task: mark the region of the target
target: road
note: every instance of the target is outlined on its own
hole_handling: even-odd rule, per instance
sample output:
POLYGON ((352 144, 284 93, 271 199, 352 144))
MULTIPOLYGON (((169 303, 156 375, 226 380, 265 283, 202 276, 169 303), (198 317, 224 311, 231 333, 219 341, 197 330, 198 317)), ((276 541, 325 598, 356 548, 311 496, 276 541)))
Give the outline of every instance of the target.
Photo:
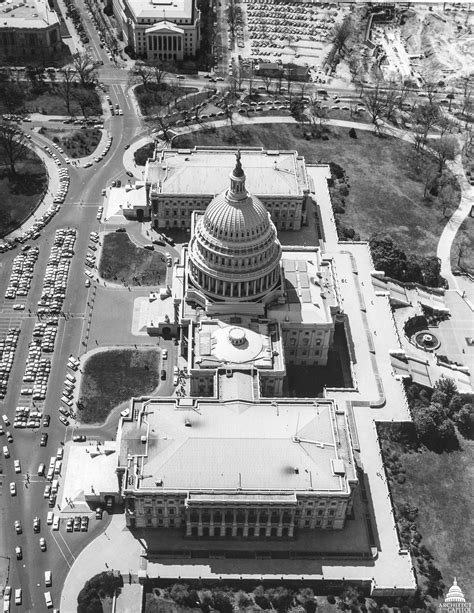
MULTIPOLYGON (((124 148, 141 130, 140 122, 126 96, 126 82, 119 77, 109 87, 109 94, 114 104, 118 103, 125 115, 106 118, 104 126, 113 137, 111 149, 102 162, 89 168, 68 167, 71 181, 68 195, 60 211, 42 231, 40 238, 31 244, 38 244, 40 251, 31 287, 24 303, 26 309, 21 312, 12 310, 12 303, 21 301, 4 300, 13 260, 19 248, 0 255, 0 336, 4 336, 10 326, 20 326, 21 330, 5 399, 0 402, 0 414, 6 414, 12 423, 16 406, 31 401, 20 396, 28 349, 36 319, 35 310, 41 295, 44 276, 55 231, 59 228, 76 227, 78 232, 69 274, 68 288, 62 311, 71 315, 60 320, 54 354, 50 354, 52 365, 43 412, 51 414, 51 423, 48 429, 41 428, 37 430, 8 428, 13 434, 14 442, 9 444, 11 458, 1 458, 0 517, 1 523, 0 554, 9 558, 8 586, 23 588, 23 605, 15 608, 12 594, 12 610, 41 612, 46 609, 44 598, 44 570, 52 570, 53 576, 52 594, 54 603, 58 603, 64 578, 77 553, 107 524, 107 520, 100 522, 92 518, 89 533, 66 533, 64 520, 59 531, 53 532, 46 522, 48 502, 44 497, 45 478, 37 475, 39 463, 44 463, 48 466, 50 458, 62 444, 72 436, 72 426, 66 428, 58 421, 57 412, 66 372, 67 357, 71 354, 78 356, 83 349, 80 343, 89 292, 84 283, 84 260, 89 242, 89 232, 102 229, 96 218, 97 208, 102 202, 101 189, 114 178, 126 179, 122 161, 124 148), (44 448, 39 446, 40 434, 44 431, 49 433, 48 445, 44 448), (41 533, 33 533, 33 520, 36 515, 41 519, 41 533), (15 533, 14 522, 17 518, 22 522, 23 532, 20 536, 15 533), (15 545, 21 545, 24 559, 17 561, 15 555, 15 545), (13 464, 15 459, 20 459, 22 474, 15 474, 13 464), (16 482, 17 496, 11 497, 9 491, 9 482, 16 482), (46 538, 47 552, 40 552, 39 537, 46 538), (28 472, 29 484, 25 483, 28 472)), ((114 430, 92 429, 87 432, 91 437, 112 438, 114 430)), ((41 147, 47 140, 32 131, 32 141, 41 147)), ((4 435, 1 439, 2 446, 8 443, 4 435)))

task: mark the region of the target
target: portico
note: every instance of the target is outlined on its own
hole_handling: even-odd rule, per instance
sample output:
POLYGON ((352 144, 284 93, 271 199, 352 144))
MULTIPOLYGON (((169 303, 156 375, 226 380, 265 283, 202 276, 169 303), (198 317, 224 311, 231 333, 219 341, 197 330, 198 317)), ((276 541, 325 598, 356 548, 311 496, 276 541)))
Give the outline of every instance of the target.
POLYGON ((182 60, 184 56, 184 30, 172 23, 167 21, 162 21, 145 30, 147 54, 148 58, 163 60, 182 60))

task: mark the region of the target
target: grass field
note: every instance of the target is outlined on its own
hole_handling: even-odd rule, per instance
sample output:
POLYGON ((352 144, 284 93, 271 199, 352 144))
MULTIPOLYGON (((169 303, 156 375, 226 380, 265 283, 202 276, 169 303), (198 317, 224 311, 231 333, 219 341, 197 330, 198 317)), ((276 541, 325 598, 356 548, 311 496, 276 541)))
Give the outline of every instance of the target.
MULTIPOLYGON (((474 598, 474 568, 472 564, 472 553, 474 546, 472 527, 469 520, 472 516, 472 488, 474 473, 474 442, 462 440, 462 450, 448 453, 439 454, 425 450, 407 453, 397 444, 391 444, 390 448, 397 453, 406 478, 403 484, 391 478, 390 487, 395 504, 408 503, 417 507, 416 527, 422 538, 421 545, 425 546, 433 557, 434 564, 441 572, 444 583, 449 587, 455 575, 469 602, 474 598)), ((425 580, 420 572, 417 579, 422 586, 425 580)))
POLYGON ((305 157, 307 163, 326 162, 335 162, 344 169, 349 180, 350 189, 345 201, 347 212, 340 217, 346 226, 354 228, 364 239, 378 231, 388 231, 400 246, 409 252, 415 251, 426 256, 435 255, 437 242, 446 221, 439 208, 423 200, 424 185, 421 178, 414 173, 412 161, 412 147, 409 143, 390 137, 378 137, 370 132, 356 130, 357 139, 349 138, 349 129, 329 126, 328 140, 305 140, 303 134, 305 130, 294 124, 255 124, 251 126, 235 126, 234 130, 229 127, 212 130, 206 129, 178 137, 172 142, 175 148, 185 148, 197 145, 230 146, 261 146, 268 149, 295 150, 305 157))
MULTIPOLYGON (((61 97, 55 88, 51 86, 47 90, 40 94, 33 97, 28 97, 25 102, 25 106, 29 112, 37 112, 48 115, 68 115, 66 104, 63 97, 61 97)), ((87 111, 88 116, 102 116, 102 109, 98 95, 93 89, 84 89, 82 86, 78 85, 72 88, 70 105, 71 115, 76 116, 82 116, 83 112, 75 97, 83 95, 88 97, 90 101, 90 105, 87 111)))
POLYGON ((138 149, 134 153, 134 160, 137 166, 145 166, 146 162, 149 158, 153 156, 155 148, 155 143, 153 142, 145 145, 138 149))
POLYGON ((151 394, 159 383, 158 365, 159 359, 159 352, 154 349, 117 349, 93 354, 85 363, 80 392, 79 401, 83 408, 77 411, 78 419, 83 423, 103 423, 113 408, 135 396, 151 394))
POLYGON ((141 111, 143 115, 147 115, 161 113, 165 111, 172 112, 176 110, 175 101, 178 101, 178 108, 188 108, 185 101, 187 95, 197 91, 196 88, 183 87, 171 85, 164 83, 152 90, 152 83, 147 91, 143 85, 138 85, 134 90, 135 95, 141 111), (181 103, 179 100, 182 98, 181 103))
POLYGON ((63 148, 68 156, 74 159, 88 156, 94 152, 101 139, 101 131, 95 128, 79 129, 63 128, 65 129, 54 129, 48 128, 41 131, 45 136, 63 148))
POLYGON ((164 257, 161 253, 137 247, 131 241, 126 233, 110 233, 105 236, 99 267, 99 273, 104 279, 134 286, 154 286, 163 284, 166 278, 166 262, 164 257))
POLYGON ((0 167, 0 237, 4 236, 20 225, 29 217, 39 204, 40 198, 47 186, 47 175, 46 170, 41 160, 36 154, 29 150, 27 158, 16 163, 17 174, 13 175, 4 167, 0 167))

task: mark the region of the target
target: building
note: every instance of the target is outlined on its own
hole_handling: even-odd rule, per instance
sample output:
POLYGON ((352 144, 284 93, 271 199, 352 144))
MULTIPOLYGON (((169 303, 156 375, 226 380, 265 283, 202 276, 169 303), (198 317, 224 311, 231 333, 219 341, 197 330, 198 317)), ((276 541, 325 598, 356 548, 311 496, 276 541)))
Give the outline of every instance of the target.
MULTIPOLYGON (((179 528, 186 537, 293 538, 297 529, 341 529, 352 509, 352 493, 357 481, 346 414, 331 401, 283 399, 286 357, 294 363, 325 364, 339 307, 330 265, 316 250, 283 251, 269 213, 259 198, 246 191, 246 176, 239 151, 227 189, 213 198, 204 212, 196 210, 192 217, 192 237, 176 269, 171 298, 175 306, 181 354, 187 359, 187 398, 134 400, 129 418, 122 420, 119 433, 120 447, 119 472, 126 509, 127 524, 131 527, 179 528)), ((182 375, 177 368, 176 385, 182 384, 182 375)), ((161 326, 170 324, 167 314, 161 326)))
MULTIPOLYGON (((194 150, 169 149, 158 152, 156 159, 148 160, 145 171, 145 190, 141 201, 126 199, 122 206, 123 215, 128 218, 150 220, 154 229, 190 229, 193 210, 204 211, 216 194, 220 193, 226 188, 228 175, 234 164, 234 149, 215 149, 197 146, 194 150)), ((242 163, 246 170, 249 191, 256 195, 266 208, 278 230, 299 230, 307 221, 307 207, 311 205, 310 185, 303 156, 299 156, 296 151, 272 151, 259 148, 241 148, 242 163)))
POLYGON ((47 0, 32 0, 28 3, 18 0, 14 3, 5 3, 0 6, 0 56, 12 62, 18 59, 26 60, 32 57, 36 59, 54 59, 54 55, 60 52, 62 43, 60 33, 60 22, 55 10, 50 8, 47 0))
MULTIPOLYGON (((119 432, 120 450, 118 473, 121 478, 127 525, 132 528, 165 528, 178 530, 186 537, 223 538, 293 538, 300 529, 341 529, 352 508, 352 491, 357 481, 346 417, 331 401, 316 402, 285 400, 276 405, 272 401, 240 399, 238 391, 231 402, 219 399, 151 399, 144 402, 137 398, 133 403, 133 416, 122 421, 119 432)), ((244 396, 251 383, 241 378, 239 382, 244 396)))
POLYGON ((149 60, 157 60, 165 62, 180 61, 188 57, 194 57, 200 47, 200 12, 197 8, 195 0, 177 0, 173 3, 162 0, 113 0, 113 8, 118 27, 127 45, 133 48, 136 54, 149 60))

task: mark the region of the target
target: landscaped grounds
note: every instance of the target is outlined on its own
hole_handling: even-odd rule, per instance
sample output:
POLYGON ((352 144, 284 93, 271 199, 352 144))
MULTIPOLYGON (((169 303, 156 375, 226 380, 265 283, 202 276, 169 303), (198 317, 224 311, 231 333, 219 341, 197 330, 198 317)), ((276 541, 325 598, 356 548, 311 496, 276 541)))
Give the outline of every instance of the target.
POLYGON ((105 236, 99 266, 99 275, 106 280, 133 286, 151 286, 162 285, 166 278, 166 261, 162 253, 149 250, 134 245, 126 233, 110 233, 105 236))
POLYGON ((91 155, 97 147, 101 139, 101 131, 95 128, 79 129, 55 129, 50 128, 42 130, 42 134, 60 146, 68 156, 75 159, 91 155))
POLYGON ((113 349, 106 351, 101 351, 90 356, 85 364, 81 385, 77 415, 79 421, 83 423, 103 423, 114 408, 132 397, 151 394, 158 385, 159 381, 158 367, 159 353, 156 349, 113 349))
MULTIPOLYGON (((377 231, 388 232, 401 248, 410 253, 414 250, 426 256, 435 255, 440 234, 446 222, 446 218, 435 200, 424 200, 424 182, 414 169, 413 159, 414 149, 410 143, 389 136, 376 136, 370 131, 356 130, 357 138, 349 138, 349 128, 325 126, 327 140, 318 139, 306 140, 303 134, 308 130, 292 123, 256 124, 248 126, 237 125, 232 128, 205 129, 180 136, 173 141, 174 148, 188 148, 196 145, 219 146, 260 146, 266 149, 295 150, 305 157, 307 163, 336 163, 345 170, 349 188, 345 200, 345 213, 339 217, 345 226, 354 228, 364 240, 377 231)), ((458 200, 453 203, 453 209, 458 205, 458 200)))
POLYGON ((42 193, 47 189, 47 175, 45 167, 39 157, 29 149, 26 158, 15 163, 16 174, 11 173, 9 169, 0 166, 0 237, 3 237, 20 225, 32 214, 40 202, 42 193))

